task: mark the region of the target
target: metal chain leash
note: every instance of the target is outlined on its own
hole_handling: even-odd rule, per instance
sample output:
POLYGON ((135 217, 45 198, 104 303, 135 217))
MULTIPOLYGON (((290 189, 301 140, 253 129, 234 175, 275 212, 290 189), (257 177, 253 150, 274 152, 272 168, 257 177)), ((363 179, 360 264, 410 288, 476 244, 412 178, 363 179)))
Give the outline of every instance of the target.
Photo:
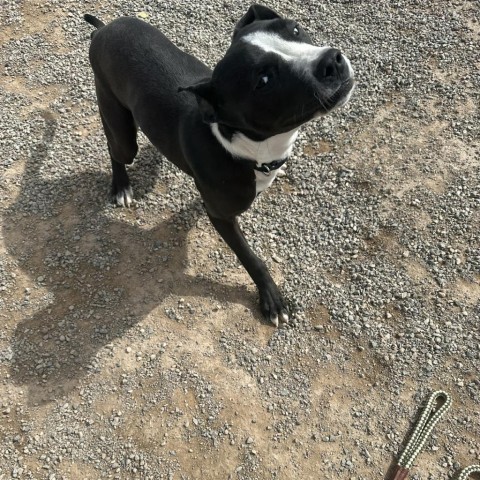
MULTIPOLYGON (((420 453, 423 449, 428 438, 437 423, 450 407, 452 403, 451 395, 443 391, 435 391, 429 398, 410 439, 401 455, 393 472, 393 480, 403 480, 408 476, 409 470, 420 453), (439 401, 444 401, 439 408, 438 405, 439 401)), ((472 465, 463 469, 456 480, 466 480, 472 473, 480 473, 480 465, 472 465)))
POLYGON ((463 469, 460 473, 457 480, 465 480, 473 473, 480 473, 480 465, 472 465, 463 469))
POLYGON ((450 407, 453 402, 449 394, 443 391, 435 391, 430 397, 410 439, 398 461, 398 465, 407 469, 410 469, 412 465, 424 447, 425 444, 434 427, 450 407), (443 398, 443 405, 435 411, 436 403, 443 398))

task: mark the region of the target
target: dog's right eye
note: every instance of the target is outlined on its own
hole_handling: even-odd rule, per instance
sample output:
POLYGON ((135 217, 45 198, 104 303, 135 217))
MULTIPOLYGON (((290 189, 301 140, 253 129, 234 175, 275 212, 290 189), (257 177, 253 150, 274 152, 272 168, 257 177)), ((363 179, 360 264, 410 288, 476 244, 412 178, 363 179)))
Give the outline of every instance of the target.
POLYGON ((261 75, 260 75, 255 86, 255 90, 258 90, 263 88, 267 86, 271 79, 269 75, 265 73, 261 75))

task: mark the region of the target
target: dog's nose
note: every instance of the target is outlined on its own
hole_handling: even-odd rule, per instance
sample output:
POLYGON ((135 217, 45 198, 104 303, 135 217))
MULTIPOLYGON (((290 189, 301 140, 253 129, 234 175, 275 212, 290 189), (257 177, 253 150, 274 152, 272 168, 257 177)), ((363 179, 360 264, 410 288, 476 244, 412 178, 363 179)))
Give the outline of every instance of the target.
POLYGON ((344 57, 339 49, 330 48, 327 52, 323 54, 316 66, 314 74, 318 81, 323 81, 330 79, 344 79, 348 71, 348 67, 344 57))

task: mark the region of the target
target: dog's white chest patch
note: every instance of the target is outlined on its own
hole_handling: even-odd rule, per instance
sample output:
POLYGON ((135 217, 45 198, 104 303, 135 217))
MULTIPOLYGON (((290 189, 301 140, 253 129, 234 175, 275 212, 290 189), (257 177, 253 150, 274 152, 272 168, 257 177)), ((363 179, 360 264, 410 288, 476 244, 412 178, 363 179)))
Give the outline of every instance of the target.
MULTIPOLYGON (((296 129, 270 137, 262 141, 256 141, 239 132, 235 133, 231 141, 227 140, 220 132, 217 123, 212 123, 211 128, 214 135, 221 144, 232 156, 255 161, 259 167, 277 160, 281 160, 289 157, 298 134, 298 129, 296 129)), ((277 175, 278 169, 266 174, 260 171, 254 170, 256 179, 256 193, 258 194, 270 186, 277 175)))

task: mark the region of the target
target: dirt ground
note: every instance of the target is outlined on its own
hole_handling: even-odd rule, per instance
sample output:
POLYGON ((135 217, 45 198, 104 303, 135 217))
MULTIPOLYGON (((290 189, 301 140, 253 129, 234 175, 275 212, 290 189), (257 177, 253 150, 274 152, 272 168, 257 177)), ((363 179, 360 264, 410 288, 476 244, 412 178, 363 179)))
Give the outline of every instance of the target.
MULTIPOLYGON (((309 327, 307 342, 288 340, 260 318, 252 281, 208 224, 191 184, 183 195, 180 209, 169 206, 170 184, 180 175, 168 166, 158 165, 155 154, 143 139, 140 167, 132 167, 133 183, 141 184, 139 208, 117 210, 104 201, 108 175, 107 156, 97 169, 94 162, 76 170, 74 158, 58 176, 46 176, 43 163, 57 154, 62 134, 62 119, 50 105, 68 90, 65 84, 36 84, 20 74, 1 77, 2 91, 19 97, 18 120, 32 123, 31 144, 8 169, 2 170, 0 256, 7 281, 0 293, 1 346, 0 383, 0 478, 96 479, 101 478, 303 478, 382 479, 406 435, 426 393, 441 387, 455 397, 451 416, 429 444, 414 478, 447 478, 447 474, 479 460, 480 403, 461 388, 478 381, 478 369, 466 374, 459 365, 460 355, 445 356, 445 372, 425 384, 421 373, 397 377, 384 352, 377 354, 364 341, 346 333, 336 322, 327 304, 312 305, 298 316, 309 327), (49 201, 32 198, 31 191, 41 192, 49 201), (282 389, 289 391, 281 403, 282 389)), ((338 148, 350 158, 351 166, 365 172, 365 181, 353 188, 370 189, 369 173, 381 166, 387 192, 381 207, 387 217, 402 201, 414 228, 423 230, 433 221, 426 210, 411 208, 409 194, 420 187, 439 195, 445 192, 457 173, 478 171, 478 144, 441 134, 451 123, 440 118, 428 123, 405 114, 406 97, 400 90, 367 121, 351 128, 348 141, 338 148), (434 134, 437 139, 434 171, 414 167, 434 134), (403 156, 410 160, 404 170, 397 167, 403 156)), ((436 298, 438 287, 426 265, 415 256, 401 255, 406 241, 387 229, 364 241, 365 262, 374 261, 380 250, 424 293, 436 298)), ((25 21, 20 31, 14 24, 1 29, 0 43, 43 32, 58 47, 57 54, 68 54, 64 30, 52 26, 52 12, 43 12, 33 0, 22 3, 25 21)), ((458 300, 471 316, 479 313, 480 277, 476 271, 467 279, 459 277, 445 287, 452 305, 458 300)), ((72 135, 71 155, 88 144, 103 144, 101 127, 92 101, 72 135)), ((330 142, 298 145, 299 154, 313 156, 333 152, 330 142)), ((477 116, 479 107, 474 98, 458 103, 454 116, 477 116)), ((438 118, 439 98, 428 98, 418 108, 438 118)), ((284 263, 270 262, 270 268, 280 285, 284 280, 284 263)), ((293 188, 283 179, 268 195, 288 195, 293 188)), ((479 40, 479 25, 472 24, 472 39, 479 40)), ((394 308, 387 317, 392 323, 400 315, 394 308)), ((78 113, 83 107, 77 102, 66 109, 78 113)), ((455 82, 453 71, 444 82, 455 82)), ((340 273, 332 282, 345 282, 340 273)), ((479 225, 478 210, 471 221, 479 225)))

